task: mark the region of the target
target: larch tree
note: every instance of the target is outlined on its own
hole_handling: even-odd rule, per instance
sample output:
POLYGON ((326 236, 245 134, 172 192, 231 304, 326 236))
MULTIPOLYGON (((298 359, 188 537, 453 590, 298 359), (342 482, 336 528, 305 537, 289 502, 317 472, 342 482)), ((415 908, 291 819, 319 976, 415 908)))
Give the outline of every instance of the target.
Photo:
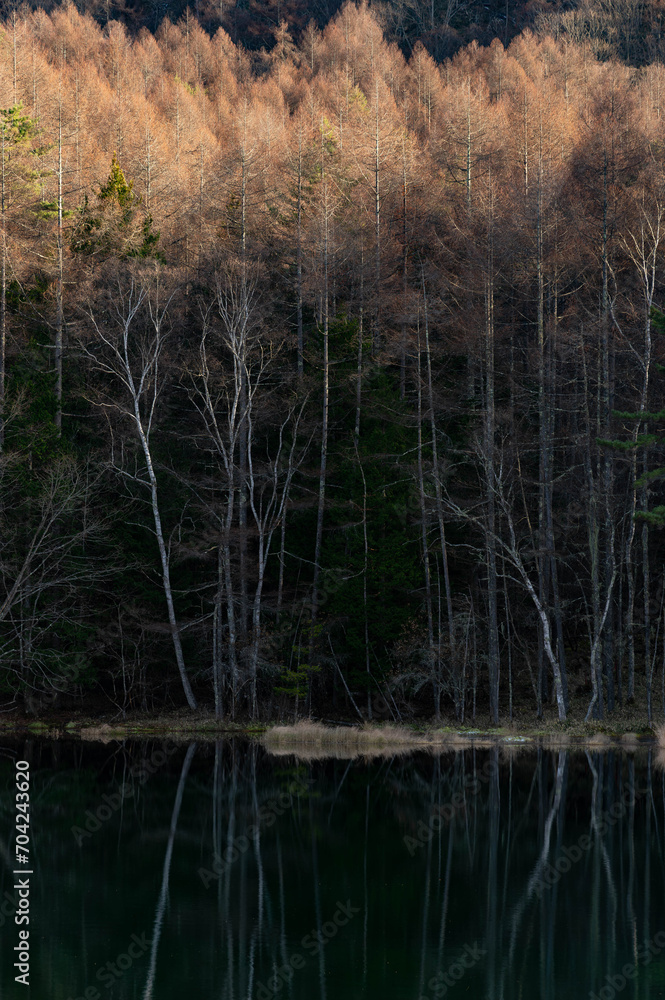
POLYGON ((37 174, 34 165, 38 151, 34 144, 39 130, 36 122, 24 113, 21 105, 16 105, 0 111, 0 225, 1 229, 0 298, 0 453, 3 449, 5 434, 5 403, 7 340, 7 284, 12 271, 11 262, 12 258, 18 262, 19 250, 16 227, 12 225, 21 208, 26 209, 26 199, 34 200, 37 174), (14 244, 15 252, 10 253, 10 243, 14 244))

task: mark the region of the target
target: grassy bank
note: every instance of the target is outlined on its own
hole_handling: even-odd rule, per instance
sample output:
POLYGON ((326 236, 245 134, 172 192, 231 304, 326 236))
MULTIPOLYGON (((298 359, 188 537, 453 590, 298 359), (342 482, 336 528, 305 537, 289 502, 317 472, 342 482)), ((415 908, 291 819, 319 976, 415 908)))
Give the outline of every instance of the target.
POLYGON ((10 736, 111 741, 129 738, 170 738, 176 740, 212 740, 237 736, 259 739, 270 752, 285 753, 306 748, 320 752, 337 750, 341 753, 375 752, 389 748, 396 752, 421 748, 428 749, 502 744, 520 746, 540 745, 553 748, 570 746, 599 747, 619 746, 627 749, 659 744, 665 750, 665 725, 649 726, 641 716, 627 713, 602 722, 568 721, 562 724, 554 718, 542 720, 520 719, 498 727, 489 726, 489 720, 479 717, 474 725, 461 726, 452 722, 437 724, 430 722, 395 724, 368 723, 359 725, 342 722, 325 724, 311 720, 301 720, 293 724, 217 720, 210 713, 193 713, 182 710, 153 716, 138 713, 121 718, 117 716, 57 715, 37 719, 33 716, 6 715, 0 718, 0 734, 10 736))
POLYGON ((498 727, 492 728, 431 726, 421 727, 367 724, 359 727, 329 726, 306 720, 292 725, 271 726, 260 738, 262 743, 271 753, 313 756, 350 756, 380 752, 403 752, 415 749, 435 751, 499 745, 525 749, 539 745, 549 749, 580 748, 602 749, 616 746, 628 751, 656 745, 665 746, 665 726, 658 733, 646 726, 641 732, 630 731, 614 732, 599 728, 597 724, 582 724, 564 729, 517 730, 513 727, 498 727))

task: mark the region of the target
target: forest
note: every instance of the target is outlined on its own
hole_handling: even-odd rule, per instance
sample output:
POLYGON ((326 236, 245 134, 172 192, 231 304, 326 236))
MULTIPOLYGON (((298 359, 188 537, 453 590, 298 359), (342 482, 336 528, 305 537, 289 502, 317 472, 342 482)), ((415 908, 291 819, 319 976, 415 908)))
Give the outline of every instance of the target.
MULTIPOLYGON (((664 59, 663 0, 486 0, 370 0, 372 13, 381 26, 387 41, 396 43, 408 58, 419 43, 438 61, 454 56, 462 47, 473 42, 488 46, 496 37, 505 45, 526 29, 589 45, 592 52, 602 59, 614 58, 636 66, 664 59)), ((339 11, 343 0, 196 0, 190 5, 187 0, 76 0, 75 8, 103 27, 116 20, 134 37, 143 27, 155 33, 166 20, 176 24, 182 17, 192 17, 212 36, 221 26, 233 42, 250 51, 270 50, 278 40, 282 21, 294 38, 324 27, 339 11)), ((0 18, 17 19, 19 9, 44 9, 48 14, 58 9, 62 0, 0 0, 0 18)))
POLYGON ((250 51, 221 28, 206 31, 192 14, 131 35, 119 20, 102 24, 71 6, 15 13, 0 27, 0 256, 0 690, 3 710, 41 714, 71 705, 150 713, 172 705, 214 711, 218 718, 477 719, 604 718, 634 703, 649 723, 665 709, 664 389, 665 361, 665 71, 658 60, 638 67, 598 55, 590 41, 523 32, 509 43, 471 44, 439 63, 417 42, 407 57, 369 6, 346 3, 322 30, 311 24, 295 36, 282 21, 270 50, 250 51))

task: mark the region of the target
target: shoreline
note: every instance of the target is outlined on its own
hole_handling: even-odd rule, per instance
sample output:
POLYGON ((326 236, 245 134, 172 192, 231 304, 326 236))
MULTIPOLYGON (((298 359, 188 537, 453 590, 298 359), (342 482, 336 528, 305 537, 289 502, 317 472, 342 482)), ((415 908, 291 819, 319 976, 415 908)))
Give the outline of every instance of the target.
POLYGON ((636 718, 623 720, 569 721, 563 724, 551 719, 534 725, 523 721, 491 727, 484 720, 471 725, 457 725, 452 722, 366 723, 362 726, 346 720, 300 720, 296 723, 217 720, 210 714, 177 712, 172 714, 129 716, 124 719, 61 714, 56 717, 0 717, 0 735, 12 738, 68 739, 106 742, 130 739, 151 739, 168 737, 176 741, 210 741, 237 737, 260 741, 267 749, 285 753, 290 748, 377 748, 390 746, 396 749, 456 749, 498 745, 519 748, 611 748, 636 749, 657 746, 659 723, 649 724, 636 718))

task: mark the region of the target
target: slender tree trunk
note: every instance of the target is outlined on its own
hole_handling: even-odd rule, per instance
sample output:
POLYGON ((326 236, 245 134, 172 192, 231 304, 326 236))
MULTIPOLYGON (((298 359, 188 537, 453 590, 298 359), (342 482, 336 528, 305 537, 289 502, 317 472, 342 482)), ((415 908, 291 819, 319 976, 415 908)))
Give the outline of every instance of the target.
MULTIPOLYGON (((608 277, 609 264, 608 257, 608 197, 607 156, 605 153, 603 172, 602 300, 601 309, 602 372, 601 383, 601 436, 607 440, 610 436, 610 429, 612 402, 612 391, 610 365, 609 304, 608 277)), ((614 556, 613 484, 613 456, 610 449, 606 447, 602 462, 602 471, 604 502, 604 525, 603 578, 604 590, 606 595, 616 571, 614 556)), ((603 671, 606 688, 608 712, 614 711, 614 604, 610 602, 608 609, 603 640, 603 671)))
POLYGON ((360 292, 358 331, 357 365, 356 372, 356 408, 354 432, 354 440, 357 446, 359 441, 360 431, 362 391, 363 357, 363 336, 364 332, 363 328, 364 310, 364 248, 361 240, 360 292))
POLYGON ((241 385, 240 390, 240 422, 238 439, 239 443, 238 471, 239 477, 238 502, 239 562, 240 605, 238 622, 240 636, 243 640, 247 638, 248 624, 248 526, 248 491, 247 479, 248 471, 248 395, 247 376, 245 365, 241 363, 240 370, 241 385))
MULTIPOLYGON (((279 567, 277 596, 276 607, 276 624, 279 624, 283 601, 286 539, 287 511, 286 505, 281 519, 280 532, 279 567)), ((288 496, 287 498, 287 506, 288 504, 288 496)))
POLYGON ((297 273, 296 277, 297 285, 297 370, 299 379, 302 379, 304 371, 304 351, 302 277, 302 116, 299 121, 298 144, 298 167, 297 190, 297 256, 296 267, 297 273))
POLYGON ((223 718, 224 695, 223 672, 223 618, 222 613, 224 589, 223 556, 221 543, 217 548, 217 589, 214 606, 213 629, 213 653, 212 657, 214 701, 215 705, 215 716, 219 719, 223 718))
POLYGON ((151 148, 152 138, 150 132, 148 117, 146 115, 145 132, 145 151, 146 155, 145 176, 145 201, 146 211, 150 213, 152 192, 152 169, 151 148))
POLYGON ((368 600, 368 589, 367 585, 369 554, 369 547, 367 525, 367 482, 356 442, 356 455, 363 482, 363 535, 364 553, 363 576, 363 599, 364 621, 365 667, 367 690, 367 709, 368 719, 372 719, 371 679, 370 658, 369 617, 368 600))
POLYGON ((226 533, 223 549, 223 564, 228 632, 228 661, 231 680, 231 717, 235 718, 239 688, 239 681, 237 655, 237 644, 238 638, 237 634, 236 613, 232 568, 231 546, 226 533))
POLYGON ((167 605, 170 628, 178 669, 185 694, 189 707, 194 710, 198 707, 186 671, 179 629, 175 611, 170 576, 169 556, 164 537, 158 498, 158 488, 156 476, 154 471, 149 443, 142 422, 137 400, 135 400, 134 411, 134 418, 143 451, 149 478, 151 497, 151 505, 162 570, 162 576, 163 588, 167 605))
POLYGON ((583 374, 583 380, 585 423, 585 440, 583 461, 588 494, 587 515, 587 528, 590 563, 592 618, 590 658, 590 671, 593 695, 590 707, 593 711, 593 718, 604 718, 604 707, 602 673, 595 655, 599 639, 601 623, 600 558, 597 488, 594 477, 591 452, 592 426, 589 404, 589 391, 583 335, 581 330, 580 337, 580 352, 583 374))
POLYGON ((56 407, 55 422, 58 438, 62 434, 62 393, 63 389, 62 374, 62 361, 64 322, 63 301, 63 173, 62 150, 62 97, 60 93, 58 113, 58 189, 57 212, 57 269, 56 302, 56 327, 54 360, 56 377, 55 393, 56 397, 56 407))
MULTIPOLYGON (((419 493, 421 516, 421 537, 425 583, 425 597, 428 643, 428 656, 434 658, 434 646, 430 562, 427 532, 426 499, 423 464, 422 443, 422 390, 420 330, 418 330, 416 375, 417 381, 417 457, 419 493)), ((431 663, 435 711, 438 720, 440 713, 440 691, 438 681, 438 672, 431 663)))
POLYGON ((471 118, 470 83, 470 76, 467 79, 467 125, 466 148, 466 189, 467 211, 469 218, 471 214, 471 177, 472 155, 471 118))
POLYGON ((257 686, 258 672, 258 663, 261 635, 261 608, 263 588, 265 576, 265 564, 264 547, 265 541, 261 533, 259 540, 258 567, 258 576, 252 610, 252 641, 251 664, 251 718, 257 718, 258 714, 257 686))
POLYGON ((544 650, 553 673, 559 721, 566 721, 566 709, 563 684, 559 663, 553 652, 551 630, 547 608, 542 603, 526 569, 518 548, 512 514, 508 508, 499 483, 499 495, 501 499, 503 512, 508 528, 510 536, 510 546, 504 546, 504 550, 517 570, 536 608, 542 630, 544 650))
POLYGON ((435 494, 444 579, 448 625, 450 655, 451 661, 454 657, 455 640, 453 606, 448 564, 448 558, 441 483, 438 455, 438 446, 436 420, 434 401, 432 370, 429 329, 429 321, 426 289, 423 274, 423 299, 425 344, 427 368, 428 402, 430 420, 435 494))
MULTIPOLYGON (((246 360, 246 344, 244 336, 240 345, 240 353, 238 369, 240 380, 238 452, 239 481, 238 498, 239 562, 240 607, 237 624, 241 639, 246 640, 248 629, 248 565, 247 510, 248 506, 247 485, 248 457, 248 411, 249 407, 246 360)), ((243 271, 243 313, 247 309, 246 292, 247 236, 246 218, 247 212, 247 157, 246 152, 247 130, 247 108, 245 104, 243 115, 243 139, 240 152, 241 157, 241 260, 243 271)))
POLYGON ((484 452, 486 504, 486 558, 488 614, 488 657, 490 717, 492 725, 499 725, 499 650, 497 589, 498 585, 496 539, 495 405, 494 340, 493 211, 491 184, 490 179, 489 192, 490 205, 489 214, 487 274, 485 284, 485 397, 484 452))
POLYGON ((403 189, 402 210, 403 217, 402 232, 402 282, 403 314, 401 326, 400 365, 400 398, 404 400, 406 387, 406 343, 407 339, 406 328, 408 292, 408 247, 407 224, 407 182, 406 159, 406 146, 403 138, 402 149, 403 189))
MULTIPOLYGON (((628 660, 627 699, 630 704, 634 701, 635 687, 635 640, 634 631, 635 597, 636 580, 633 556, 633 548, 636 530, 635 516, 637 508, 637 447, 636 445, 631 456, 630 475, 630 483, 631 497, 628 512, 629 521, 628 532, 625 547, 625 555, 626 575, 628 594, 625 629, 628 653, 628 660)), ((636 442, 639 431, 638 423, 633 434, 636 442)))
POLYGON ((13 88, 13 105, 17 106, 17 34, 16 25, 17 15, 15 9, 12 13, 12 48, 13 88))
MULTIPOLYGON (((539 456, 538 533, 540 551, 537 559, 539 600, 546 610, 549 605, 549 564, 545 512, 549 473, 548 463, 547 432, 548 414, 546 410, 545 345, 544 330, 544 280, 542 262, 542 134, 539 154, 536 201, 536 234, 537 312, 538 380, 539 456)), ((541 706, 548 698, 547 660, 544 648, 544 637, 541 628, 539 638, 538 663, 538 680, 541 706)), ((526 125, 525 127, 525 158, 526 156, 526 125)))
POLYGON ((257 687, 260 644, 262 635, 261 618, 262 600, 268 558, 271 552, 273 537, 278 525, 283 524, 294 470, 293 458, 297 433, 297 424, 294 430, 294 439, 289 454, 286 476, 281 487, 279 483, 279 469, 282 452, 283 433, 286 423, 280 428, 280 444, 272 469, 272 495, 269 496, 258 488, 255 479, 253 459, 253 439, 250 433, 249 470, 249 500, 255 526, 258 544, 257 565, 257 580, 253 602, 252 619, 251 684, 252 718, 257 717, 258 711, 257 687))
POLYGON ((550 579, 552 588, 553 610, 556 639, 556 652, 562 679, 564 698, 567 711, 569 706, 567 674, 563 627, 563 617, 560 596, 553 513, 553 484, 556 396, 556 337, 558 326, 558 285, 555 280, 554 297, 554 311, 551 337, 547 357, 548 370, 547 375, 547 457, 548 477, 545 509, 547 544, 550 566, 550 579))
POLYGON ((4 122, 0 126, 0 151, 1 161, 0 166, 1 176, 0 205, 1 211, 0 224, 2 228, 2 252, 0 286, 0 455, 4 448, 5 427, 4 423, 5 413, 6 346, 6 297, 7 263, 6 220, 5 158, 5 131, 4 122))
MULTIPOLYGON (((651 660, 651 626, 650 603, 650 579, 649 556, 649 526, 645 519, 642 526, 642 564, 643 586, 644 632, 644 649, 647 713, 649 724, 652 720, 651 660)), ((644 512, 648 510, 647 490, 646 485, 643 491, 643 499, 642 506, 644 512)), ((644 473, 647 473, 647 463, 645 455, 644 464, 644 473)), ((645 423, 645 435, 648 427, 645 423)))
POLYGON ((512 665, 512 651, 511 620, 507 576, 505 572, 505 562, 503 568, 503 588, 505 611, 506 633, 505 631, 506 645, 506 651, 508 675, 509 699, 509 720, 512 724, 513 716, 513 688, 512 665))
MULTIPOLYGON (((318 613, 320 570, 325 502, 327 470, 329 410, 329 323, 328 228, 329 224, 328 183, 325 167, 324 151, 322 142, 322 191, 323 233, 322 262, 323 362, 323 384, 321 444, 316 532, 315 540, 310 639, 309 647, 310 663, 312 662, 318 613)), ((308 695, 309 706, 311 711, 311 677, 308 695)))
POLYGON ((379 128, 379 100, 378 77, 375 82, 375 162, 374 167, 375 193, 375 295, 376 299, 375 318, 374 349, 378 349, 378 337, 380 320, 381 282, 381 215, 380 180, 380 151, 379 128))

